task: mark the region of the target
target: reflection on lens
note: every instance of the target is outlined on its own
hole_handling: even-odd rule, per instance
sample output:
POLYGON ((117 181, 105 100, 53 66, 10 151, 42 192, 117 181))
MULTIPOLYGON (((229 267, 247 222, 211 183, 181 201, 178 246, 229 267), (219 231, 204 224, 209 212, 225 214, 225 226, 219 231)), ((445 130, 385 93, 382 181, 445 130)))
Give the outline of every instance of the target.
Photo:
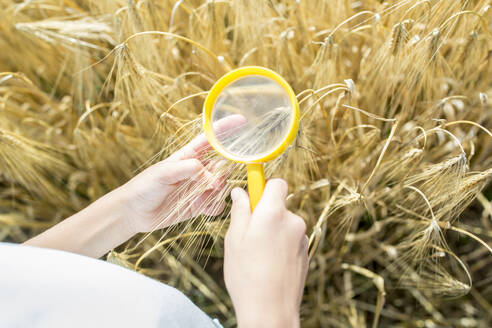
POLYGON ((214 131, 216 137, 224 149, 234 155, 245 159, 252 158, 259 158, 269 154, 277 148, 287 136, 293 117, 293 110, 287 93, 282 86, 269 78, 257 75, 253 75, 238 79, 223 89, 217 98, 212 111, 212 123, 227 119, 231 115, 243 117, 239 120, 235 120, 235 124, 226 129, 219 131, 214 131))

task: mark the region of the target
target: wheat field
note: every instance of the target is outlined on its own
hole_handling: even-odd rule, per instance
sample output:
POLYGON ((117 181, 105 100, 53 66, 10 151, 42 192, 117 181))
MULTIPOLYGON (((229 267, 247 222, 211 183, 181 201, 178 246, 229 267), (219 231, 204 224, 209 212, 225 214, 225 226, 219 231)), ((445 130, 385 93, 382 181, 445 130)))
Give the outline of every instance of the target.
MULTIPOLYGON (((492 2, 488 0, 414 0, 384 1, 314 0, 304 1, 256 0, 174 1, 46 0, 0 1, 0 241, 21 243, 74 213, 125 182, 147 166, 161 160, 202 132, 201 115, 204 98, 216 80, 234 68, 249 65, 266 66, 283 76, 293 88, 300 104, 301 120, 297 138, 285 154, 266 166, 267 177, 281 177, 289 181, 288 207, 306 220, 310 242, 310 266, 301 311, 302 327, 491 327, 492 321, 492 188, 488 183, 492 174, 492 36, 492 2)), ((211 151, 204 155, 216 174, 227 178, 226 187, 208 205, 220 204, 223 199, 229 204, 218 217, 202 216, 163 231, 138 236, 108 254, 106 259, 179 288, 209 315, 220 318, 225 328, 235 326, 234 313, 222 279, 223 238, 227 229, 231 188, 246 185, 245 168, 211 151)), ((176 214, 187 206, 185 201, 201 189, 198 184, 173 206, 176 214)))

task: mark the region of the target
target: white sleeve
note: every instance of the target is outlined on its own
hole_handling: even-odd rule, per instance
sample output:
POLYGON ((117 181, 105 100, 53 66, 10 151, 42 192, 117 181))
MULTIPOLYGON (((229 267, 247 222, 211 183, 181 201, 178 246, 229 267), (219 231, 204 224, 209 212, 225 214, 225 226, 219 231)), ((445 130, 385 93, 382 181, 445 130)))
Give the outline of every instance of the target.
POLYGON ((19 245, 0 243, 0 327, 31 327, 35 328, 70 327, 187 327, 214 328, 218 326, 185 296, 176 289, 122 267, 103 261, 61 251, 19 245))

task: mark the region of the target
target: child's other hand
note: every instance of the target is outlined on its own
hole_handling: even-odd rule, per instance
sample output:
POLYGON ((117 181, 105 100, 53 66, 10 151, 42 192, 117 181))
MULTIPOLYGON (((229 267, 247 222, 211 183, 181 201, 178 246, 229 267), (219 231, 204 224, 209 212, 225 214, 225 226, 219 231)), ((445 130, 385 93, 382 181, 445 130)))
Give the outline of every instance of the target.
POLYGON ((225 282, 233 303, 240 328, 253 327, 299 327, 299 311, 308 265, 308 240, 305 233, 306 227, 304 220, 286 209, 285 202, 288 187, 285 181, 278 179, 273 179, 268 181, 261 199, 253 213, 251 214, 248 196, 244 190, 237 188, 231 193, 233 204, 231 212, 231 223, 226 236, 225 247, 224 272, 225 282))

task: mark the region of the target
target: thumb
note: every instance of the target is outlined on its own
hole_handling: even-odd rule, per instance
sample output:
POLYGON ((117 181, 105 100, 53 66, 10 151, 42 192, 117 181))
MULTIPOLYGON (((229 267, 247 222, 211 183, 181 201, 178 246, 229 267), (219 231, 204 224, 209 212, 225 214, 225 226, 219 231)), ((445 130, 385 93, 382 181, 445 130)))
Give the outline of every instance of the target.
POLYGON ((249 223, 251 218, 250 202, 247 193, 243 189, 239 188, 234 188, 231 193, 232 204, 231 213, 231 220, 229 230, 232 234, 239 233, 245 230, 249 223))

